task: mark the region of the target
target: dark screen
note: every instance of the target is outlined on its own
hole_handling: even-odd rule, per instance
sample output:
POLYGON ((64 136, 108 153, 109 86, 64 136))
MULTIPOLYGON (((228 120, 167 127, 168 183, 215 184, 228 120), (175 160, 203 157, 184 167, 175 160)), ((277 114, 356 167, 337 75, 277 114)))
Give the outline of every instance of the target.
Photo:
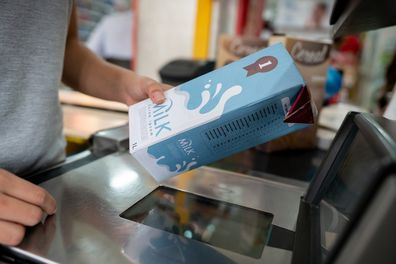
POLYGON ((156 228, 162 230, 193 239, 221 248, 259 259, 269 236, 273 215, 269 213, 256 210, 212 199, 166 187, 160 186, 141 200, 121 214, 121 217, 156 228))
POLYGON ((320 205, 321 240, 324 256, 331 250, 337 240, 346 228, 358 205, 373 182, 374 182, 378 163, 381 157, 363 136, 360 131, 357 133, 349 149, 345 158, 341 163, 332 182, 331 183, 320 205))

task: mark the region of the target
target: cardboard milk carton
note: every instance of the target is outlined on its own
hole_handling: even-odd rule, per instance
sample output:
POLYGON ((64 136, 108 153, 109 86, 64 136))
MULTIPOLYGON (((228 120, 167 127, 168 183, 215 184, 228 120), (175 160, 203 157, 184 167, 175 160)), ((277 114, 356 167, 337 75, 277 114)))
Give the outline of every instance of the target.
MULTIPOLYGON (((330 59, 331 43, 328 41, 317 41, 293 37, 291 36, 272 36, 269 41, 270 45, 278 43, 282 43, 288 51, 295 62, 297 67, 304 79, 310 92, 312 100, 313 100, 318 110, 318 114, 319 116, 324 99, 326 76, 330 59)), ((279 138, 263 145, 258 146, 259 149, 266 152, 270 152, 288 149, 311 149, 317 147, 317 139, 316 134, 317 130, 317 126, 315 125, 309 127, 279 138)))
POLYGON ((160 105, 155 105, 149 100, 145 100, 129 107, 130 140, 130 152, 158 182, 173 176, 223 158, 230 155, 305 127, 315 119, 315 112, 303 79, 293 62, 292 58, 280 43, 252 54, 242 59, 176 87, 166 92, 166 101, 160 105))

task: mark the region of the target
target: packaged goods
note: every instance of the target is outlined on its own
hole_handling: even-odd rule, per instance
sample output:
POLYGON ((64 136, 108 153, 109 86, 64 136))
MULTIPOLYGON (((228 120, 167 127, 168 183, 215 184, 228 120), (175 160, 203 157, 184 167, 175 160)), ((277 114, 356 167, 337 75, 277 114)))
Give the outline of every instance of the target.
POLYGON ((254 146, 308 126, 315 118, 315 110, 304 81, 286 50, 281 43, 259 51, 216 70, 189 81, 166 92, 166 101, 160 105, 155 105, 148 99, 129 107, 130 139, 130 152, 157 181, 161 181, 167 178, 212 162, 254 146))
MULTIPOLYGON (((324 99, 326 76, 327 70, 329 65, 331 45, 330 41, 317 41, 289 36, 275 36, 270 38, 269 43, 272 45, 278 43, 282 43, 288 51, 295 62, 297 67, 304 79, 310 92, 312 99, 317 107, 319 116, 324 99)), ((317 147, 317 138, 316 134, 317 130, 317 126, 315 125, 287 135, 257 147, 258 149, 266 152, 270 152, 288 149, 311 149, 317 147)))

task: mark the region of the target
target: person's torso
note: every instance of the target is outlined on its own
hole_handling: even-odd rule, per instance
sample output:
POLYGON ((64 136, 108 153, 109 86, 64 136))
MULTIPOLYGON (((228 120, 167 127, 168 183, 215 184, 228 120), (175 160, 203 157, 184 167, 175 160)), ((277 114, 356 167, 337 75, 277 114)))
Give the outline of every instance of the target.
POLYGON ((42 0, 38 1, 14 0, 2 0, 0 4, 0 167, 20 175, 32 172, 60 161, 64 158, 64 148, 65 144, 62 134, 62 117, 58 97, 58 91, 63 65, 63 61, 67 32, 72 6, 72 0, 42 0))

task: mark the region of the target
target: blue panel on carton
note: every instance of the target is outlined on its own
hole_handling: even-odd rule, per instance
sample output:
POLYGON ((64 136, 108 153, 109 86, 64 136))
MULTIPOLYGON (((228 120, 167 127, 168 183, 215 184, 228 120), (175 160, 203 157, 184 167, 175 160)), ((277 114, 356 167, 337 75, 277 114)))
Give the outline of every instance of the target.
POLYGON ((307 126, 303 124, 288 124, 283 122, 287 112, 300 90, 305 84, 287 51, 280 45, 275 45, 221 68, 167 91, 167 101, 161 105, 154 105, 147 100, 130 107, 130 131, 131 153, 159 182, 169 177, 214 161, 256 145, 273 139, 307 126))

